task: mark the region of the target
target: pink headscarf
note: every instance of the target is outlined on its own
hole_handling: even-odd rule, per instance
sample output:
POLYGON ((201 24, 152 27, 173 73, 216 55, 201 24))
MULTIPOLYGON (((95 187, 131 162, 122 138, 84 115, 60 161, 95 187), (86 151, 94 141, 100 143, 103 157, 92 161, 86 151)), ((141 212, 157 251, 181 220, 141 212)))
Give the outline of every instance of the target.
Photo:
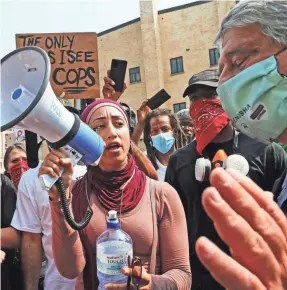
POLYGON ((91 119, 92 116, 95 111, 102 107, 108 106, 117 108, 123 115, 128 125, 129 123, 124 108, 117 102, 113 100, 109 99, 100 99, 95 101, 86 107, 81 116, 82 121, 88 124, 90 123, 91 119))
MULTIPOLYGON (((138 169, 134 157, 128 152, 128 163, 125 168, 120 171, 106 172, 102 171, 99 166, 88 168, 87 176, 88 180, 88 186, 92 187, 100 203, 105 209, 109 210, 113 209, 119 212, 126 212, 135 208, 142 198, 145 189, 146 181, 146 175, 138 169), (121 187, 129 181, 128 185, 122 190, 121 187)), ((81 119, 88 124, 93 121, 92 118, 93 113, 100 108, 105 106, 117 108, 123 115, 128 125, 128 120, 124 110, 120 104, 115 101, 108 99, 101 99, 94 102, 87 107, 81 115, 81 119)), ((83 182, 76 182, 76 184, 72 190, 73 195, 80 195, 85 198, 81 193, 84 191, 83 182)), ((77 207, 72 211, 77 211, 77 207)))

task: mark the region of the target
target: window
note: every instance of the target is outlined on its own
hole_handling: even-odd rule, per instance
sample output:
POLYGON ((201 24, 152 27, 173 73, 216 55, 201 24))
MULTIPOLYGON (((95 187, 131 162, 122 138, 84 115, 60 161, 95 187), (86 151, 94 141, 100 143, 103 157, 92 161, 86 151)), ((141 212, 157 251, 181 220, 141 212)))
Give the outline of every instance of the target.
POLYGON ((183 109, 186 109, 186 103, 184 102, 182 103, 177 103, 173 105, 174 111, 174 113, 176 113, 183 109))
POLYGON ((129 69, 130 81, 130 83, 134 83, 141 82, 140 67, 137 67, 129 69))
POLYGON ((182 57, 176 57, 178 58, 174 58, 170 59, 171 70, 171 74, 175 74, 183 72, 183 61, 182 57))
POLYGON ((213 49, 209 49, 209 50, 210 66, 217 65, 219 60, 220 54, 219 56, 219 52, 217 48, 211 48, 213 49))

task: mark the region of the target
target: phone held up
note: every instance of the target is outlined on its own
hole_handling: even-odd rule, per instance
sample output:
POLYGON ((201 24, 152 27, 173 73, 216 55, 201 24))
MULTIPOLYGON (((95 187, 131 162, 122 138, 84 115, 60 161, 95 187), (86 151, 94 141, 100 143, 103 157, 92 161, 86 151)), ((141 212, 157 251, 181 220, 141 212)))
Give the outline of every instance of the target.
POLYGON ((151 98, 149 100, 147 103, 147 106, 152 110, 153 110, 159 107, 163 104, 172 97, 163 89, 162 89, 151 98))
POLYGON ((110 72, 110 78, 114 81, 115 85, 113 86, 116 92, 122 92, 123 90, 125 77, 127 65, 127 61, 124 60, 112 59, 111 67, 110 72))

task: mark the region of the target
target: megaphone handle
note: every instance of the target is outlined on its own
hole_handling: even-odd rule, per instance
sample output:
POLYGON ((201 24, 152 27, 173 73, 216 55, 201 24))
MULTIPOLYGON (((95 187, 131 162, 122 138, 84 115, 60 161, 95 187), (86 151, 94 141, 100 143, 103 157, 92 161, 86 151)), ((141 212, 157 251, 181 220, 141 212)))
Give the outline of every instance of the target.
MULTIPOLYGON (((41 186, 43 189, 44 190, 49 191, 52 186, 58 181, 60 177, 59 176, 55 177, 51 177, 51 176, 47 174, 42 174, 44 175, 40 175, 39 178, 41 185, 41 186)), ((61 174, 63 173, 63 169, 62 168, 60 172, 61 174)))
MULTIPOLYGON (((49 191, 52 186, 56 183, 59 178, 60 177, 51 177, 51 176, 47 174, 44 174, 39 177, 41 185, 43 189, 44 190, 49 191)), ((74 149, 68 145, 61 147, 66 153, 72 161, 74 167, 77 164, 82 157, 82 155, 74 149)), ((62 175, 63 171, 63 169, 61 169, 60 172, 60 176, 62 175)))

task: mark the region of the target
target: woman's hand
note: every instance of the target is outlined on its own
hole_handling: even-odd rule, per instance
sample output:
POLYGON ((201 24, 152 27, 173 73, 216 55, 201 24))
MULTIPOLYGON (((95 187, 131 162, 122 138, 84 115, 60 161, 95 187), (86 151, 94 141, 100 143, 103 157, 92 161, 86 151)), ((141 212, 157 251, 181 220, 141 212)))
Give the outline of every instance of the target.
POLYGON ((223 240, 230 248, 233 258, 227 255, 206 238, 201 238, 197 241, 196 248, 197 253, 201 261, 211 273, 214 278, 227 289, 232 290, 238 289, 243 290, 280 290, 287 289, 287 220, 285 215, 273 200, 272 194, 265 192, 247 177, 233 170, 225 170, 218 168, 213 171, 210 179, 212 187, 205 190, 202 200, 204 208, 209 216, 213 221, 216 229, 218 233, 223 240))
MULTIPOLYGON (((71 159, 66 157, 64 152, 63 152, 59 150, 52 150, 45 158, 39 170, 39 176, 44 174, 48 174, 52 177, 61 176, 63 182, 67 193, 67 198, 69 198, 69 188, 72 180, 73 172, 73 165, 71 159), (63 170, 62 174, 61 175, 61 170, 63 170)), ((54 184, 49 191, 49 195, 52 200, 59 200, 59 197, 57 188, 54 184)))
MULTIPOLYGON (((122 269, 122 273, 128 277, 132 277, 132 281, 130 289, 134 289, 149 290, 151 289, 151 275, 147 273, 146 269, 143 267, 136 266, 132 268, 134 269, 127 267, 123 267, 122 269), (139 285, 139 288, 138 288, 134 285, 139 285)), ((127 284, 107 284, 104 289, 111 290, 122 290, 127 289, 127 284)))
POLYGON ((116 92, 113 86, 114 85, 115 85, 114 81, 109 77, 110 75, 110 71, 108 71, 106 77, 104 77, 104 86, 102 90, 102 91, 104 98, 111 99, 115 101, 118 101, 121 96, 126 89, 127 87, 126 82, 124 82, 124 84, 122 92, 116 92))

